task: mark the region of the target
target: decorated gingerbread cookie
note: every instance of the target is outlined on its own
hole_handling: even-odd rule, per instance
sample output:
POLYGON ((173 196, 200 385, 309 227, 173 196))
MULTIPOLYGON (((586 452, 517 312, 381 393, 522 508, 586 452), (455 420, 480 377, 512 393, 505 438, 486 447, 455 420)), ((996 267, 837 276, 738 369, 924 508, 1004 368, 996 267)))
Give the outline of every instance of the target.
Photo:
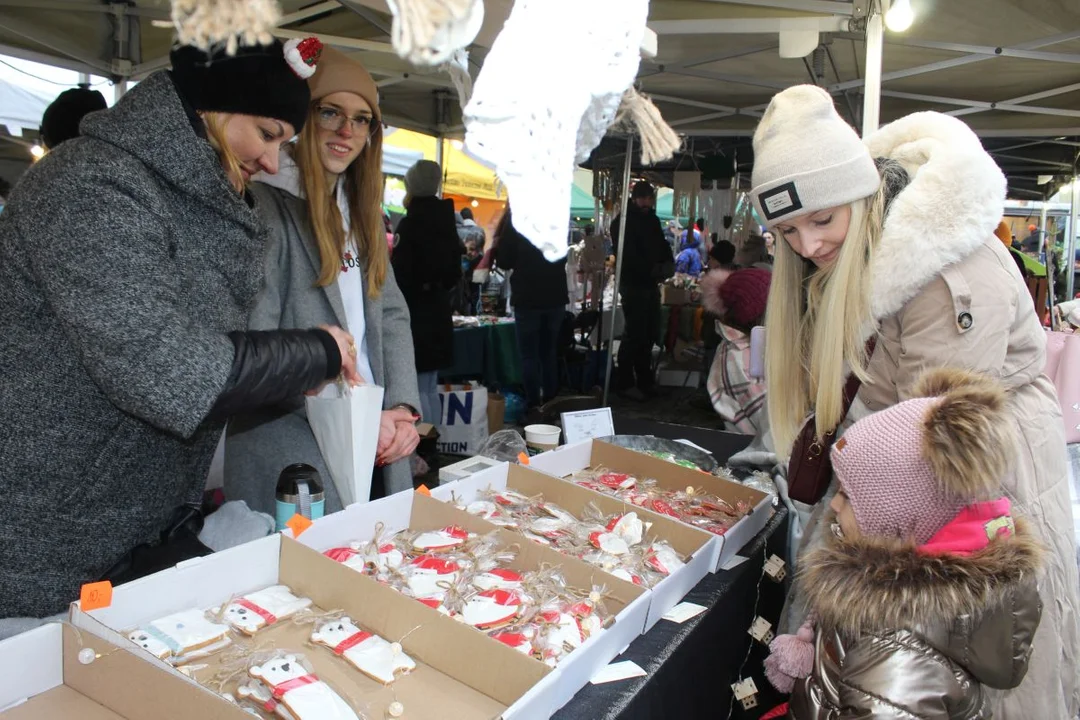
POLYGON ((482 629, 491 629, 504 626, 517 618, 522 606, 522 598, 515 590, 491 589, 479 593, 467 601, 462 612, 462 620, 467 624, 482 629))
POLYGON ((643 523, 635 512, 628 512, 621 516, 617 516, 610 521, 607 526, 607 530, 623 539, 628 545, 633 546, 638 544, 642 541, 645 527, 643 523))
POLYGON ((427 553, 434 552, 444 552, 463 545, 470 536, 468 532, 454 524, 438 530, 420 533, 412 542, 414 550, 427 553))
POLYGON ((459 581, 461 568, 457 563, 452 560, 433 555, 421 555, 411 561, 408 565, 407 585, 411 594, 417 598, 424 598, 444 595, 447 587, 455 585, 459 581))
POLYGON ((251 667, 248 672, 257 682, 242 686, 238 692, 241 697, 258 701, 266 711, 274 712, 287 720, 358 720, 357 715, 337 693, 300 663, 296 655, 286 654, 263 664, 251 667))
POLYGON ((629 546, 625 540, 617 534, 610 532, 595 531, 589 535, 589 539, 593 546, 610 555, 619 556, 629 553, 629 546))
POLYGON ((664 575, 668 575, 677 570, 685 565, 683 561, 671 546, 665 543, 658 542, 651 545, 645 561, 648 566, 664 575))
POLYGON ((480 573, 475 576, 472 581, 473 585, 481 590, 502 589, 512 590, 521 588, 522 584, 522 576, 513 570, 506 568, 495 568, 489 571, 480 573))
POLYGON ((363 631, 353 623, 349 617, 344 617, 339 620, 323 624, 311 636, 312 641, 330 648, 336 654, 343 657, 364 674, 385 685, 392 683, 399 675, 407 673, 415 669, 416 663, 403 652, 399 644, 391 643, 376 635, 363 631))
POLYGON ((179 612, 151 622, 128 634, 129 639, 158 658, 178 664, 202 657, 231 645, 227 625, 211 622, 201 610, 192 609, 179 612))
POLYGON ((253 635, 261 629, 269 626, 310 606, 313 602, 308 598, 296 597, 286 585, 276 585, 241 597, 228 604, 224 611, 224 619, 236 630, 248 635, 253 635))
POLYGON ((490 637, 513 648, 526 655, 532 655, 534 651, 534 639, 536 635, 535 629, 530 627, 517 632, 503 631, 492 633, 490 637))

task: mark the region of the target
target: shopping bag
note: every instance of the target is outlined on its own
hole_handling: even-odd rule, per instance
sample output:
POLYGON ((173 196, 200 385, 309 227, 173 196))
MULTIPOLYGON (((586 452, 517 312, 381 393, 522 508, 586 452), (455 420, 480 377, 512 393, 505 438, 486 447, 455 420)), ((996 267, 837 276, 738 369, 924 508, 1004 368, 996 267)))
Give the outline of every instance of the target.
POLYGON ((440 453, 474 456, 488 437, 488 392, 484 386, 477 384, 445 385, 440 387, 439 392, 441 408, 440 413, 438 449, 440 453))
POLYGON ((379 435, 384 389, 373 385, 363 385, 344 390, 336 383, 331 383, 319 396, 305 398, 308 421, 344 507, 356 502, 367 502, 370 496, 372 474, 379 435))

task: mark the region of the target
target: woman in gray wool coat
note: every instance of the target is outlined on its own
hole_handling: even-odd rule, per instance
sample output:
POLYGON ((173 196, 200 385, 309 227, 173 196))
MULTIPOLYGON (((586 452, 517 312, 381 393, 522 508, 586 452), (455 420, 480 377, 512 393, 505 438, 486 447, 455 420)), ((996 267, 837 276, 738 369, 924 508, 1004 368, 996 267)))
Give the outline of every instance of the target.
MULTIPOLYGON (((296 143, 281 154, 279 174, 258 177, 252 188, 260 212, 271 229, 264 269, 265 282, 249 318, 249 327, 258 330, 304 327, 326 323, 341 324, 358 338, 357 370, 364 382, 385 388, 371 489, 371 499, 413 488, 409 457, 420 441, 416 426, 419 404, 409 312, 390 263, 382 217, 382 129, 377 86, 363 65, 330 47, 323 49, 316 72, 307 80, 312 99, 307 122, 296 143)), ((302 397, 298 393, 278 404, 231 418, 225 452, 225 490, 227 498, 243 500, 253 509, 274 514, 276 478, 284 467, 301 461, 317 468, 323 480, 326 512, 341 510, 342 503, 308 422, 302 397)))
POLYGON ((339 328, 249 332, 244 327, 256 294, 267 231, 244 188, 256 171, 275 172, 279 148, 304 125, 309 97, 307 87, 276 42, 210 58, 191 46, 173 50, 173 70, 155 73, 135 87, 114 108, 89 115, 81 124, 82 136, 65 143, 29 170, 11 195, 0 220, 0 490, 8 508, 0 530, 0 637, 63 611, 83 584, 105 578, 118 583, 209 551, 195 540, 189 508, 198 505, 214 451, 228 415, 316 388, 340 374, 357 381, 352 338, 339 328))

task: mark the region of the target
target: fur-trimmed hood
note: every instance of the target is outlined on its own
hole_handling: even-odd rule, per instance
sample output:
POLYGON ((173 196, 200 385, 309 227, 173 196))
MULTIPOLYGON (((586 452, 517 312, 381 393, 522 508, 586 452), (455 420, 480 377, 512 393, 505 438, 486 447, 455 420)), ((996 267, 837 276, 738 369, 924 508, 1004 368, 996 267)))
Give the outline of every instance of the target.
POLYGON ((872 264, 871 307, 874 320, 879 320, 895 313, 944 268, 968 256, 993 234, 1003 214, 1006 186, 1004 175, 971 129, 959 119, 934 112, 919 112, 888 124, 870 136, 866 143, 873 157, 895 159, 904 166, 912 180, 892 202, 872 264))
MULTIPOLYGON (((819 627, 850 638, 907 629, 929 638, 944 637, 952 647, 959 631, 971 634, 958 644, 963 647, 1016 647, 1014 624, 985 619, 1001 612, 1007 615, 1017 612, 1018 598, 1030 598, 1037 603, 1034 587, 1044 551, 1023 520, 1017 518, 1015 535, 994 539, 986 548, 966 556, 949 554, 933 555, 919 553, 913 543, 876 538, 840 539, 830 536, 824 546, 807 555, 800 573, 809 606, 817 616, 819 627)), ((1013 662, 1013 653, 964 653, 964 657, 953 657, 984 683, 1003 674, 1003 666, 1013 662)), ((948 654, 949 647, 938 647, 948 654)), ((835 520, 834 514, 824 520, 835 520)))

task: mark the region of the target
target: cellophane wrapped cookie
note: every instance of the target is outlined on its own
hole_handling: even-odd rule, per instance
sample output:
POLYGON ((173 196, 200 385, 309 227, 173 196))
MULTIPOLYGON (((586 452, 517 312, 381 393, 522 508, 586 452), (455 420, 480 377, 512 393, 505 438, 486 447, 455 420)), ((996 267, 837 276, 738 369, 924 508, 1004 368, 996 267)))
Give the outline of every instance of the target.
POLYGON ((303 653, 287 650, 276 650, 268 652, 259 652, 240 659, 231 667, 224 664, 215 679, 223 695, 247 710, 254 711, 267 718, 276 717, 288 720, 366 720, 367 716, 358 702, 345 700, 339 692, 317 676, 303 653))
POLYGON ((392 642, 360 627, 348 616, 324 618, 317 622, 311 636, 311 642, 326 649, 340 657, 361 673, 384 685, 392 684, 399 677, 416 669, 416 662, 405 653, 399 642, 392 642))

